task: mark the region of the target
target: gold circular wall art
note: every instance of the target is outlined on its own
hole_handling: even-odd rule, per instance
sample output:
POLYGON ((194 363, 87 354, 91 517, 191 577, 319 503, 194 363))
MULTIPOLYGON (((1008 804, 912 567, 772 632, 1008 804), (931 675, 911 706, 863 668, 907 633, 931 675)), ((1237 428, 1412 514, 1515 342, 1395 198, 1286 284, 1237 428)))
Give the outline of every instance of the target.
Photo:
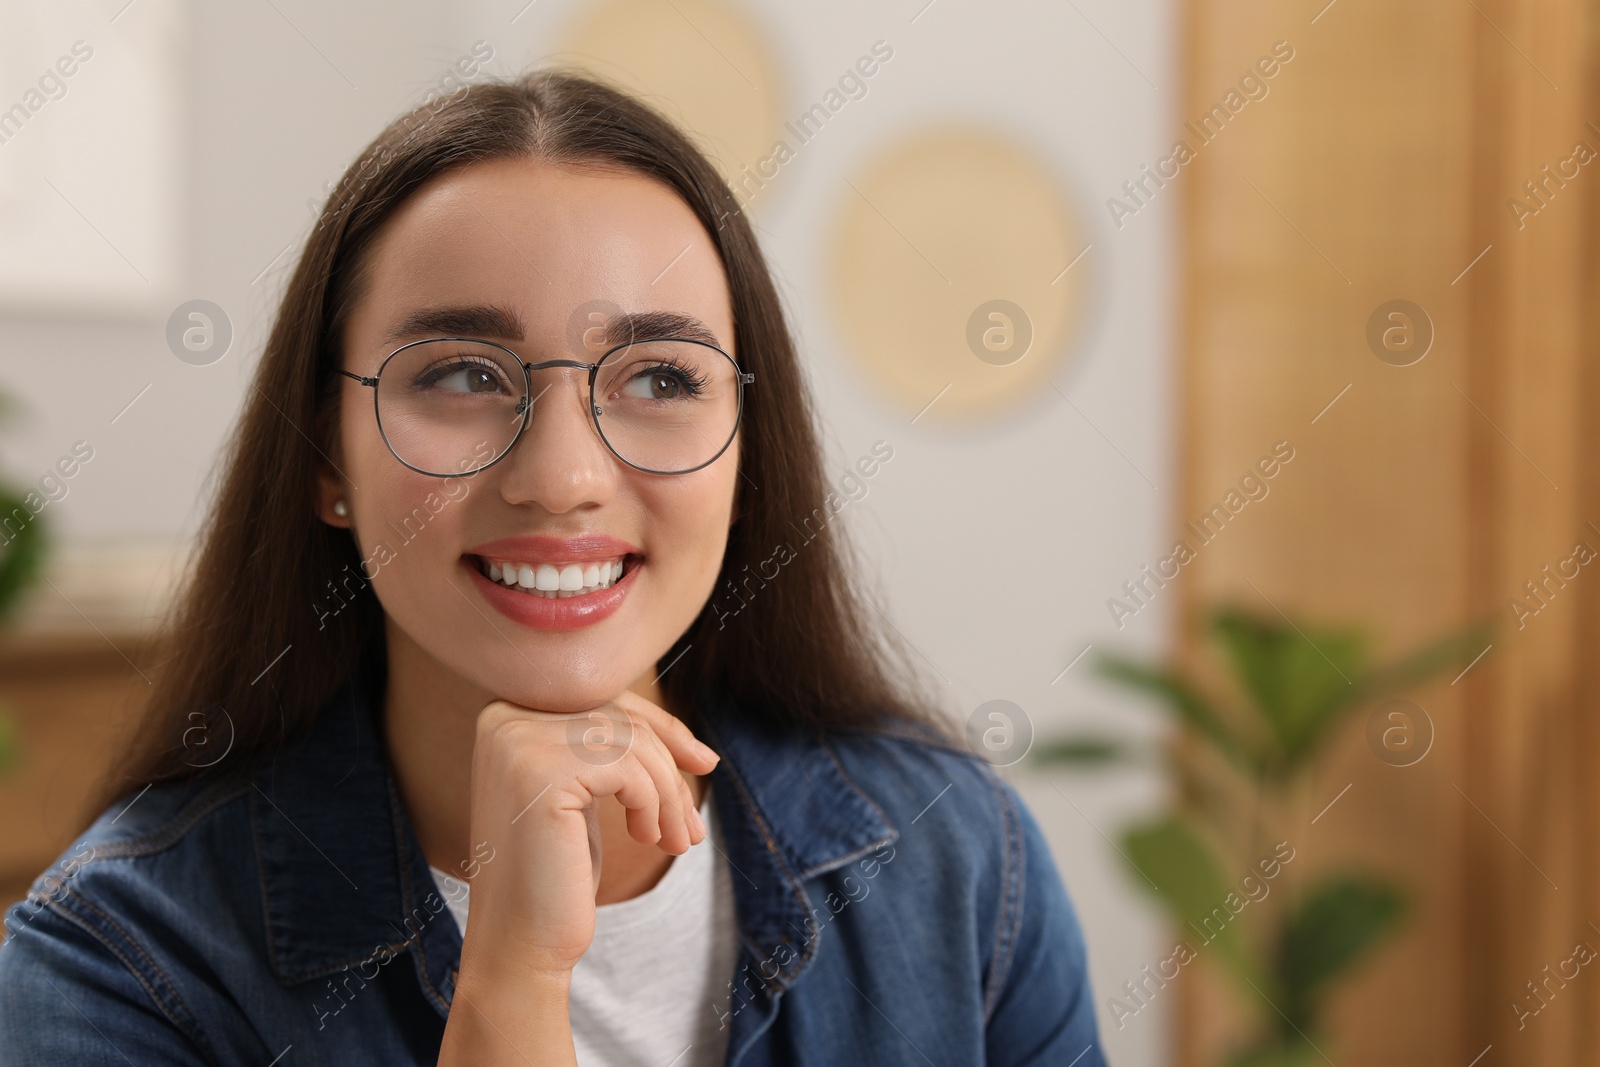
POLYGON ((971 423, 994 418, 1029 402, 1066 366, 1086 312, 1095 252, 1088 252, 1087 229, 1064 190, 1040 161, 1009 139, 980 129, 942 128, 923 133, 892 147, 845 187, 828 260, 828 287, 847 351, 868 379, 894 404, 922 423, 971 423))
POLYGON ((644 98, 691 133, 744 203, 760 204, 759 187, 747 179, 741 192, 743 171, 769 155, 778 136, 781 110, 778 70, 762 34, 742 13, 705 0, 618 0, 587 10, 567 34, 562 51, 552 57, 644 98))

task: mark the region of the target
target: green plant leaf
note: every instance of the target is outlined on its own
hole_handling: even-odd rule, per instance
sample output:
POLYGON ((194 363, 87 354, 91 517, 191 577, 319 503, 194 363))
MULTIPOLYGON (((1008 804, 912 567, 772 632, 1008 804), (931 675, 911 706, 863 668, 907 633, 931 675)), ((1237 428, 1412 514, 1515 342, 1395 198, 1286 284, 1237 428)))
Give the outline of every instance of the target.
POLYGON ((1131 828, 1123 837, 1123 853, 1143 882, 1151 886, 1183 929, 1184 939, 1199 953, 1209 944, 1236 977, 1263 987, 1268 981, 1258 964, 1249 955, 1236 923, 1246 904, 1241 903, 1237 911, 1228 907, 1230 897, 1243 903, 1244 899, 1225 881, 1208 845, 1185 822, 1171 816, 1131 828))
POLYGON ((1280 935, 1276 967, 1284 1000, 1277 1006, 1292 1024, 1307 1031, 1315 1026, 1322 993, 1330 981, 1349 968, 1398 923, 1406 908, 1405 894, 1389 884, 1361 875, 1334 875, 1315 885, 1292 914, 1285 919, 1280 935))
POLYGON ((1431 642, 1393 662, 1368 672, 1358 683, 1364 698, 1396 692, 1421 683, 1446 670, 1465 666, 1486 649, 1492 639, 1494 628, 1492 622, 1486 620, 1431 642))
POLYGON ((1135 661, 1115 655, 1102 655, 1096 662, 1096 671, 1108 679, 1145 693, 1163 698, 1169 708, 1185 723, 1210 742, 1239 767, 1253 775, 1259 770, 1259 762, 1253 755, 1249 746, 1230 729, 1210 703, 1174 672, 1159 668, 1148 667, 1135 661))
POLYGON ((1143 747, 1115 737, 1091 734, 1080 734, 1066 736, 1035 746, 1028 757, 1038 765, 1065 765, 1076 770, 1094 770, 1117 765, 1143 762, 1147 757, 1143 747))
POLYGON ((44 557, 46 540, 41 520, 27 508, 23 498, 10 491, 0 490, 0 521, 19 511, 29 519, 18 527, 0 525, 10 537, 9 543, 0 547, 0 619, 4 618, 39 574, 44 557))
POLYGON ((1284 764, 1293 765, 1307 757, 1339 713, 1354 705, 1363 696, 1354 681, 1365 674, 1366 642, 1360 631, 1297 625, 1224 607, 1213 613, 1212 630, 1273 740, 1284 764))
POLYGON ((1354 685, 1343 695, 1347 697, 1324 709, 1315 723, 1310 724, 1291 758, 1291 764, 1297 766, 1313 757, 1326 736, 1348 712, 1378 696, 1394 694, 1426 681, 1445 671, 1452 671, 1465 666, 1485 650, 1492 636, 1493 625, 1486 621, 1431 642, 1391 663, 1367 671, 1362 676, 1354 678, 1354 685))

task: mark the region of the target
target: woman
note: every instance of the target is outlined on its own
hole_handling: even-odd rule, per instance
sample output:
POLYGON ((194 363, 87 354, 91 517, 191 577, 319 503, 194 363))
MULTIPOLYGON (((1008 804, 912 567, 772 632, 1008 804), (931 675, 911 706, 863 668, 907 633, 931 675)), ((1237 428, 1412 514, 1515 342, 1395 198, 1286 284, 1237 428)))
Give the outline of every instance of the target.
MULTIPOLYGON (((1012 790, 928 712, 900 653, 892 670, 853 588, 799 366, 763 258, 730 190, 683 134, 634 99, 559 71, 472 87, 400 119, 371 145, 332 194, 295 270, 257 373, 148 710, 82 838, 10 913, 0 960, 0 1063, 329 1064, 1100 1064, 1081 933, 1037 825, 1012 790)), ((882 441, 861 472, 893 456, 882 441)))

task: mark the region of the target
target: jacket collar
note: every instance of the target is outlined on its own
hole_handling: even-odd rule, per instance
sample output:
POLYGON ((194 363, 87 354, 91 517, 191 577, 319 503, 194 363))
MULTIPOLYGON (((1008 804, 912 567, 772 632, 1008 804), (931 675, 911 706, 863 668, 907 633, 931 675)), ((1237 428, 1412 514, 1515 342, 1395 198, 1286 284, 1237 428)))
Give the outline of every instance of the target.
MULTIPOLYGON (((321 713, 306 741, 282 750, 247 789, 261 878, 269 957, 278 979, 288 985, 354 968, 383 963, 411 949, 425 990, 441 1013, 448 1009, 461 943, 454 921, 431 921, 444 911, 393 780, 379 724, 382 688, 356 673, 321 713)), ((710 777, 732 879, 741 940, 758 965, 763 985, 756 995, 772 996, 789 985, 814 955, 818 939, 808 931, 813 912, 803 882, 897 840, 898 831, 847 774, 827 742, 766 723, 756 711, 713 697, 696 708, 699 735, 723 757, 710 777)))
MULTIPOLYGON (((737 1012, 746 992, 762 1004, 768 1019, 778 994, 791 985, 814 957, 821 934, 804 882, 849 863, 898 839, 898 832, 878 806, 850 779, 827 742, 791 729, 781 729, 749 709, 715 697, 697 707, 697 734, 722 757, 710 776, 734 891, 736 917, 747 956, 730 986, 730 1012, 737 1012)), ((729 1039, 736 1044, 748 1043, 755 1020, 746 1018, 729 1039)))
POLYGON ((279 981, 292 984, 355 967, 384 946, 404 945, 407 940, 402 858, 406 848, 392 817, 387 761, 361 678, 353 677, 320 714, 305 741, 280 751, 246 789, 261 879, 269 959, 279 981))

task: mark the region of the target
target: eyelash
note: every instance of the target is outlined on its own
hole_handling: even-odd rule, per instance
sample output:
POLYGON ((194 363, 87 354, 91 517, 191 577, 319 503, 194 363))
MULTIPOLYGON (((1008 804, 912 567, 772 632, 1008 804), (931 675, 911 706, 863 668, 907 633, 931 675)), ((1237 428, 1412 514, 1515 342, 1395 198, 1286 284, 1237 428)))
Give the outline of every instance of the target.
POLYGON ((489 370, 498 381, 503 377, 504 369, 490 359, 464 354, 445 357, 422 372, 413 383, 413 388, 426 388, 435 384, 441 379, 457 372, 466 367, 481 367, 489 370))
POLYGON ((646 371, 639 372, 643 374, 651 374, 668 371, 678 378, 691 395, 701 395, 709 381, 702 374, 674 360, 660 362, 646 371))

